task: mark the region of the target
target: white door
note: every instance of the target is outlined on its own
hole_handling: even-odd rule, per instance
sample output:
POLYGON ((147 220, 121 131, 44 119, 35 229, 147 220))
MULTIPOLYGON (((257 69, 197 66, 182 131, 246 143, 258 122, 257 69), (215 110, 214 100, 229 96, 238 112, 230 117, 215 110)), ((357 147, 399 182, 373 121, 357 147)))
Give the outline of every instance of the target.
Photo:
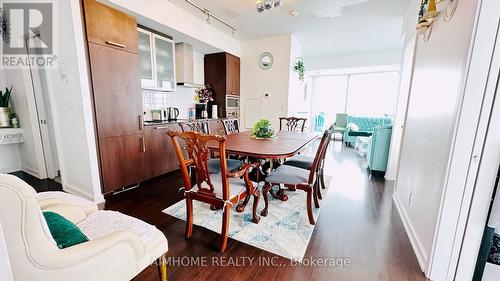
POLYGON ((46 172, 48 178, 53 179, 59 177, 59 164, 57 154, 57 150, 54 131, 51 111, 49 99, 49 89, 51 88, 48 82, 46 69, 42 68, 30 68, 30 73, 34 97, 38 119, 38 124, 42 141, 42 150, 44 155, 44 159, 46 172))

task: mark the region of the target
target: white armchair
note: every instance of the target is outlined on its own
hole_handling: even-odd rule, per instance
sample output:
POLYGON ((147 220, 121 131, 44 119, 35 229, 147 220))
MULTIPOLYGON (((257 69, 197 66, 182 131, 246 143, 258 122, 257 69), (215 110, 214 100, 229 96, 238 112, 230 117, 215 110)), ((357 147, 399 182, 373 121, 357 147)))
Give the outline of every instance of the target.
POLYGON ((88 201, 74 202, 74 195, 63 199, 57 194, 38 196, 33 188, 15 176, 7 175, 0 175, 0 220, 3 225, 8 254, 10 259, 14 280, 41 280, 62 281, 70 280, 75 281, 82 280, 129 280, 155 261, 159 260, 161 280, 166 280, 166 269, 165 254, 168 249, 168 244, 164 234, 151 225, 121 213, 110 211, 97 211, 97 207, 88 201), (76 224, 88 237, 89 241, 63 249, 58 248, 49 231, 41 210, 41 204, 44 210, 52 210, 59 213, 76 224))

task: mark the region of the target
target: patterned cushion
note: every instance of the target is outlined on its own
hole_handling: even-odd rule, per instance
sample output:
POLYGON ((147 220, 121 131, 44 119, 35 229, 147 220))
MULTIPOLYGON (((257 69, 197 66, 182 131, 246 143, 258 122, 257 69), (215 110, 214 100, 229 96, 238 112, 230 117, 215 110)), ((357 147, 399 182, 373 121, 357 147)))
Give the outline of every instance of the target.
MULTIPOLYGON (((218 159, 210 159, 208 160, 208 164, 209 172, 212 174, 219 174, 221 171, 220 163, 220 159, 216 158, 218 159)), ((242 161, 234 159, 228 159, 226 160, 227 166, 227 170, 230 171, 238 169, 244 164, 242 161)))
POLYGON ((77 225, 87 237, 91 240, 99 238, 120 231, 128 230, 137 234, 142 242, 146 244, 153 238, 156 232, 156 227, 136 218, 114 211, 99 211, 90 215, 83 221, 77 224, 77 225))
POLYGON ((309 170, 310 170, 312 166, 314 161, 314 157, 307 156, 301 155, 296 155, 283 163, 284 165, 288 165, 304 169, 309 170))
POLYGON ((308 182, 310 172, 307 170, 288 165, 283 165, 279 167, 268 176, 265 181, 269 183, 274 183, 279 184, 277 183, 290 184, 299 184, 308 182))

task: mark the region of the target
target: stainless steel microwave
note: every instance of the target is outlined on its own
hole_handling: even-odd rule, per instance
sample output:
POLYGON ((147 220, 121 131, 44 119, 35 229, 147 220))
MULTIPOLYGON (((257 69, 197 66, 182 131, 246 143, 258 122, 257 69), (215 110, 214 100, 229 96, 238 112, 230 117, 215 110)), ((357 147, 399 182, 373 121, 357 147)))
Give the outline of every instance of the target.
POLYGON ((239 105, 240 97, 235 95, 226 95, 226 117, 239 118, 239 105))

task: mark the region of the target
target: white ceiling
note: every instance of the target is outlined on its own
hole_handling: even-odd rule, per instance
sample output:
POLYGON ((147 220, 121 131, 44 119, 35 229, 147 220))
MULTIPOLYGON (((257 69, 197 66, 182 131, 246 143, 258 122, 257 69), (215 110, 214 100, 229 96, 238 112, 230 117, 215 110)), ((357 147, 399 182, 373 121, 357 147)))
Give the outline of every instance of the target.
MULTIPOLYGON (((238 29, 234 35, 237 39, 244 41, 288 33, 294 34, 302 46, 302 56, 308 58, 332 57, 332 56, 391 51, 402 49, 401 32, 402 18, 408 5, 411 0, 283 0, 283 6, 258 14, 255 7, 255 0, 190 0, 208 10, 238 29), (293 18, 288 14, 292 9, 300 12, 299 16, 293 18)), ((203 14, 183 0, 169 0, 174 4, 204 19, 203 14)), ((212 20, 211 24, 231 34, 231 30, 223 25, 212 20)))

